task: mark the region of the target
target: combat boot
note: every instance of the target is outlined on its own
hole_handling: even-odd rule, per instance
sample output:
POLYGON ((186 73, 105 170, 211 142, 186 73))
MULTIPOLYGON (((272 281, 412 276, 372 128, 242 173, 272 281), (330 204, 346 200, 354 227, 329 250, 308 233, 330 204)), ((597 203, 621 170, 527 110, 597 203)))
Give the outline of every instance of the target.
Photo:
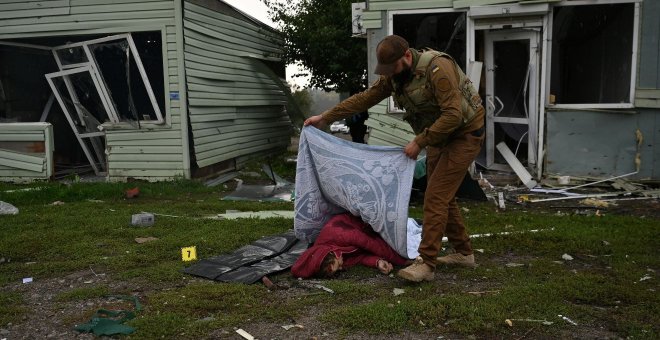
POLYGON ((417 282, 426 281, 432 281, 434 278, 434 268, 425 263, 422 258, 418 256, 411 265, 403 269, 399 270, 397 274, 399 277, 409 281, 417 282))
POLYGON ((449 255, 441 257, 437 257, 436 259, 439 264, 451 265, 462 266, 471 268, 475 268, 476 266, 473 253, 469 255, 465 255, 458 253, 454 253, 449 255))

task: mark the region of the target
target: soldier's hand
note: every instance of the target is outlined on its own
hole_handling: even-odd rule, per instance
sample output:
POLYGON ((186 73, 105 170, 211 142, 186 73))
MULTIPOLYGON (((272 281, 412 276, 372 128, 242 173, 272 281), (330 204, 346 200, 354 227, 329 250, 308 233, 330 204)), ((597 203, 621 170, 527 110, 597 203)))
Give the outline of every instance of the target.
POLYGON ((304 126, 312 125, 313 126, 320 129, 324 128, 327 124, 327 122, 323 119, 321 115, 317 115, 309 118, 304 121, 304 126))
POLYGON ((414 160, 416 160, 421 150, 420 146, 413 140, 414 141, 409 142, 404 149, 404 153, 410 158, 414 160))

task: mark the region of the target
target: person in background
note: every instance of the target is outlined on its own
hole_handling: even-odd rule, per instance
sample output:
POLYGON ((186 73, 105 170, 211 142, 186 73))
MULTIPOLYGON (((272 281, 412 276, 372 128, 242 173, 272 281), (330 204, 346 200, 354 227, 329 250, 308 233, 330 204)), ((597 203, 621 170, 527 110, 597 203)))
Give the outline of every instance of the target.
POLYGON ((338 272, 358 264, 378 269, 382 274, 389 274, 393 269, 393 265, 404 265, 410 261, 399 255, 366 223, 359 218, 348 213, 343 213, 331 217, 321 230, 313 245, 304 252, 293 265, 291 270, 294 277, 307 278, 317 276, 326 278, 335 276, 338 272))
POLYGON ((353 142, 358 143, 366 144, 365 137, 367 131, 367 127, 365 123, 369 116, 366 111, 354 115, 346 119, 346 124, 349 128, 349 131, 353 142))
POLYGON ((409 266, 399 271, 397 275, 403 279, 416 282, 433 280, 437 263, 475 267, 472 245, 455 199, 455 195, 470 165, 479 153, 484 137, 484 119, 485 113, 479 93, 451 56, 438 51, 412 49, 404 38, 391 34, 379 42, 376 49, 378 64, 374 73, 381 75, 367 90, 352 96, 319 115, 308 118, 303 124, 320 128, 336 120, 343 119, 364 111, 392 95, 398 108, 405 109, 404 119, 411 125, 416 137, 405 146, 404 151, 409 158, 416 159, 422 149, 426 149, 427 159, 427 186, 424 198, 424 209, 422 239, 419 248, 420 256, 409 266), (447 256, 437 257, 441 246, 441 240, 445 234, 456 252, 447 256))

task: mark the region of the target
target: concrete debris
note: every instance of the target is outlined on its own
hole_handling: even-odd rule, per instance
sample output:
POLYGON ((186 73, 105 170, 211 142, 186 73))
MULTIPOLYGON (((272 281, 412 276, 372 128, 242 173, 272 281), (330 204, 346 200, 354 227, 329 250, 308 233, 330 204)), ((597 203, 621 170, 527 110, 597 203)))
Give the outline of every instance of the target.
POLYGON ((14 206, 11 204, 6 202, 0 201, 0 215, 16 215, 19 213, 19 209, 14 206))

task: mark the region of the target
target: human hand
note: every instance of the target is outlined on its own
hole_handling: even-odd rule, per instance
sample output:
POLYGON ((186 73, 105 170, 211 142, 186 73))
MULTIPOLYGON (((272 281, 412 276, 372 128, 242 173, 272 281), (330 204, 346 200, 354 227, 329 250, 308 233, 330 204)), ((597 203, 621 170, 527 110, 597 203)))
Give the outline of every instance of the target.
POLYGON ((404 149, 404 154, 405 152, 406 156, 414 160, 416 160, 421 150, 420 146, 413 140, 406 145, 404 149))
POLYGON ((327 124, 327 122, 323 119, 321 115, 316 115, 309 118, 307 118, 304 122, 304 126, 312 125, 313 126, 320 129, 324 128, 327 124))
POLYGON ((381 273, 385 274, 389 274, 393 269, 393 268, 392 264, 385 260, 381 259, 379 259, 377 263, 377 267, 381 273))

